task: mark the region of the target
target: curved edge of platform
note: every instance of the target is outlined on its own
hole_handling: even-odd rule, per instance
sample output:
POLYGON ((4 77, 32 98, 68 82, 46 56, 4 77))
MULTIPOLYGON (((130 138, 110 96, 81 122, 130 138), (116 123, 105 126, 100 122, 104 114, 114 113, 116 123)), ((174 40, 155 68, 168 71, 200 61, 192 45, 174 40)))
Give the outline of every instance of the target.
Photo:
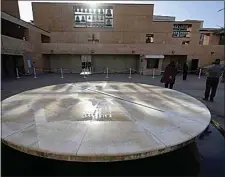
POLYGON ((6 140, 2 139, 2 142, 6 145, 14 149, 27 154, 50 159, 66 161, 85 162, 109 162, 124 161, 140 159, 158 155, 170 152, 181 148, 195 141, 196 137, 195 137, 181 144, 176 145, 157 150, 154 150, 146 152, 142 152, 133 154, 117 155, 113 156, 106 155, 86 156, 78 156, 71 154, 66 154, 54 153, 46 151, 40 151, 39 149, 27 147, 20 145, 15 144, 6 140))
POLYGON ((217 121, 213 120, 211 120, 211 124, 220 132, 223 137, 225 137, 225 131, 217 121))

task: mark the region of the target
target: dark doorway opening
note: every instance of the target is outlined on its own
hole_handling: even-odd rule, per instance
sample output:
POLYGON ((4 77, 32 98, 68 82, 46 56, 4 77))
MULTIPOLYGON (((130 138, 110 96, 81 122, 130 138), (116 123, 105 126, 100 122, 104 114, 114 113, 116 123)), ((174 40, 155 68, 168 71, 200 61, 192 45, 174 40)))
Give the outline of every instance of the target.
POLYGON ((13 55, 6 55, 2 54, 1 57, 2 62, 1 65, 1 72, 2 80, 14 78, 16 78, 16 68, 18 68, 18 72, 21 74, 25 74, 24 65, 24 63, 23 56, 13 55))
POLYGON ((199 59, 192 59, 191 62, 191 71, 194 71, 198 69, 199 59))

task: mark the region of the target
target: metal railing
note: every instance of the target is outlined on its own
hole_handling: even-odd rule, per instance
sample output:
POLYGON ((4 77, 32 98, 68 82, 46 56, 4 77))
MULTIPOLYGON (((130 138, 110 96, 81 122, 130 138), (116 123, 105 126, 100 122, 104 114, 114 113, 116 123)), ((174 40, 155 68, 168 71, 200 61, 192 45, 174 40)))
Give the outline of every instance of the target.
MULTIPOLYGON (((61 78, 63 79, 64 78, 64 74, 79 74, 84 76, 85 79, 86 77, 86 76, 94 74, 106 74, 106 77, 104 78, 109 78, 111 74, 118 74, 116 73, 123 74, 128 74, 128 78, 130 79, 132 78, 132 74, 136 73, 143 74, 144 71, 137 71, 136 69, 128 68, 124 70, 118 70, 107 68, 105 68, 99 71, 85 70, 84 69, 78 70, 70 68, 57 68, 45 69, 33 68, 33 72, 31 73, 27 72, 27 74, 23 74, 19 72, 18 68, 16 68, 16 78, 18 79, 22 77, 20 76, 32 75, 36 79, 38 74, 41 73, 59 73, 60 77, 61 78)), ((198 78, 200 79, 202 75, 202 69, 200 69, 195 71, 197 74, 198 72, 198 78)), ((152 78, 155 78, 156 74, 156 69, 153 68, 152 71, 152 78)), ((178 70, 178 72, 183 72, 182 70, 178 70)), ((188 71, 188 73, 192 72, 194 71, 188 71)), ((161 71, 162 74, 165 71, 161 71)))

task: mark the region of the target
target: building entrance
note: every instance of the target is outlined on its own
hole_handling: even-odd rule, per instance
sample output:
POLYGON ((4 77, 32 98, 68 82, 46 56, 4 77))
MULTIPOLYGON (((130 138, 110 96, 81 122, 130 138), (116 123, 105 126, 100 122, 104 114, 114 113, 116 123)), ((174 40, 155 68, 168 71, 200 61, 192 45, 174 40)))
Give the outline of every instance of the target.
POLYGON ((87 75, 92 74, 92 68, 91 55, 81 55, 81 66, 82 68, 81 75, 87 75))

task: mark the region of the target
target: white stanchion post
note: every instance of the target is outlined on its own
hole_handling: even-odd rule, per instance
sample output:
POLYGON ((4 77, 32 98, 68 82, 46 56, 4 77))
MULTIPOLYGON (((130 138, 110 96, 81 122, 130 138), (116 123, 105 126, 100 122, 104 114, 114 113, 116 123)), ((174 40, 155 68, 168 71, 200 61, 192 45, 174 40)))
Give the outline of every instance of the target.
POLYGON ((131 79, 132 77, 131 76, 131 72, 132 72, 130 67, 130 70, 129 77, 127 78, 131 79))
POLYGON ((107 72, 106 78, 110 78, 108 76, 108 67, 106 72, 107 72))
POLYGON ((85 69, 83 70, 84 74, 84 78, 86 78, 85 69))
POLYGON ((18 68, 16 68, 16 73, 17 77, 15 78, 19 79, 20 78, 19 75, 18 68))
POLYGON ((61 67, 61 78, 65 78, 63 76, 63 71, 61 67))
POLYGON ((155 78, 155 68, 153 68, 153 73, 152 78, 155 78))
POLYGON ((34 78, 38 78, 36 76, 36 69, 34 67, 33 71, 34 69, 34 78))
POLYGON ((202 78, 201 77, 202 68, 201 70, 200 68, 199 73, 198 79, 202 78))

